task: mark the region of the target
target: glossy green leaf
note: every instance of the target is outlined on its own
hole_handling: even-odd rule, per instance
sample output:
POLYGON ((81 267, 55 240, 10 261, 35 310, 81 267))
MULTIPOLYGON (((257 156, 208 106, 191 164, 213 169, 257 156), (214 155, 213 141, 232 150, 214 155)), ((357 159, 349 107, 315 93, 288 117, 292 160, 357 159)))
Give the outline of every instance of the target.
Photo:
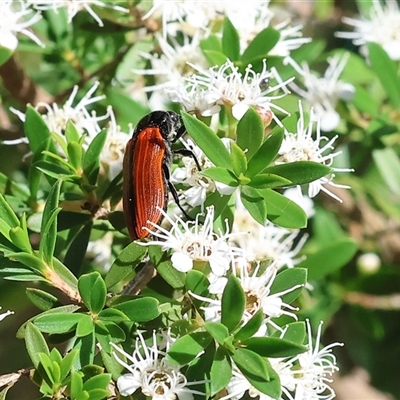
POLYGON ((34 366, 37 367, 40 361, 39 356, 40 353, 49 354, 49 349, 45 340, 42 334, 37 327, 30 322, 28 322, 25 328, 25 344, 29 355, 31 359, 34 366))
POLYGON ((247 321, 245 325, 239 329, 237 333, 235 335, 235 340, 241 341, 253 336, 259 329, 264 321, 264 315, 261 309, 253 315, 249 321, 247 321))
MULTIPOLYGON (((285 331, 283 337, 284 340, 300 345, 305 342, 304 341, 306 337, 306 327, 304 321, 299 321, 301 322, 296 322, 290 323, 285 326, 285 331)), ((271 335, 271 336, 280 338, 281 334, 281 332, 277 331, 271 335)))
POLYGON ((240 42, 239 35, 236 29, 228 17, 225 17, 223 24, 222 39, 222 46, 223 52, 227 58, 228 58, 232 61, 238 60, 240 55, 240 42))
POLYGON ((8 235, 10 239, 10 241, 22 251, 26 253, 32 253, 32 249, 27 231, 18 226, 17 226, 10 229, 8 235))
POLYGON ((86 307, 91 311, 97 315, 104 307, 106 301, 107 291, 105 283, 101 276, 99 272, 96 271, 91 273, 83 275, 79 278, 78 283, 78 288, 82 299, 86 307))
POLYGON ((250 214, 256 221, 262 225, 264 225, 266 221, 267 217, 267 209, 266 202, 261 194, 258 189, 253 188, 248 186, 241 187, 241 200, 243 204, 250 214))
POLYGON ((284 339, 271 337, 253 337, 248 339, 243 342, 247 349, 251 350, 259 355, 263 357, 281 358, 289 357, 293 357, 308 350, 307 346, 295 343, 284 339))
POLYGON ((65 137, 68 144, 74 142, 78 143, 80 139, 81 136, 78 132, 74 124, 71 120, 68 120, 66 124, 65 133, 65 137))
POLYGON ((393 106, 393 107, 400 108, 400 77, 397 64, 392 60, 381 46, 374 42, 369 42, 367 45, 369 58, 372 68, 375 72, 386 92, 393 106))
POLYGON ((240 173, 244 175, 247 169, 247 161, 246 156, 243 150, 233 141, 230 142, 231 155, 233 170, 236 175, 236 176, 240 176, 240 173))
POLYGON ((203 53, 207 60, 210 65, 216 66, 220 66, 224 64, 227 61, 226 56, 222 51, 208 50, 203 50, 203 53))
POLYGON ((307 282, 307 271, 305 268, 295 267, 280 272, 275 278, 270 290, 271 295, 281 293, 290 290, 296 286, 300 286, 300 287, 287 293, 280 297, 285 303, 289 304, 297 298, 300 294, 303 288, 307 282))
POLYGON ((291 185, 291 181, 278 175, 274 174, 267 173, 267 174, 262 173, 257 175, 251 179, 249 186, 256 188, 262 189, 265 188, 273 188, 280 187, 289 186, 291 185))
POLYGON ((115 260, 112 265, 105 278, 105 281, 107 288, 110 288, 117 284, 118 282, 123 281, 142 260, 147 252, 147 247, 138 244, 134 242, 125 247, 115 260))
POLYGON ((276 30, 271 27, 268 27, 257 34, 257 36, 253 39, 245 50, 241 57, 241 60, 244 65, 246 65, 254 60, 267 55, 270 50, 275 46, 278 41, 280 37, 280 33, 276 30))
MULTIPOLYGON (((96 389, 106 389, 111 379, 111 374, 100 374, 102 375, 97 375, 90 378, 84 383, 83 388, 83 389, 88 391, 91 393, 96 389)), ((91 398, 92 400, 92 396, 91 394, 91 398)))
POLYGON ((221 53, 223 53, 222 44, 220 38, 215 35, 211 34, 212 35, 209 35, 205 38, 200 40, 200 48, 201 48, 203 52, 207 51, 217 51, 221 53))
POLYGON ((179 365, 185 365, 189 363, 197 357, 208 345, 212 339, 208 332, 194 332, 183 336, 178 339, 173 343, 168 352, 167 357, 170 361, 179 365))
POLYGON ((34 255, 26 253, 7 253, 7 257, 11 259, 12 260, 18 261, 23 264, 25 265, 34 271, 38 272, 39 274, 43 273, 46 267, 40 259, 34 255))
POLYGON ((70 390, 71 399, 74 400, 82 399, 83 400, 87 400, 87 397, 85 398, 82 393, 83 383, 82 378, 79 372, 75 371, 72 371, 71 375, 70 390))
POLYGON ((268 219, 277 225, 292 229, 300 229, 307 226, 307 217, 303 209, 298 205, 284 196, 270 189, 260 189, 259 191, 263 196, 268 207, 268 219))
POLYGON ((201 296, 204 296, 204 294, 208 293, 208 288, 210 284, 206 276, 201 272, 193 269, 188 272, 186 276, 185 285, 186 288, 189 292, 189 290, 194 293, 201 296))
MULTIPOLYGON (((252 351, 245 348, 237 348, 235 352, 233 353, 232 358, 235 363, 239 369, 248 380, 252 383, 252 381, 261 382, 267 382, 269 379, 268 366, 267 368, 266 360, 257 354, 252 351)), ((259 384, 255 387, 258 389, 259 384)))
POLYGON ((227 169, 232 170, 231 156, 221 140, 210 128, 201 121, 186 113, 182 113, 182 118, 188 133, 211 161, 215 166, 227 169))
POLYGON ((282 143, 284 134, 283 133, 283 129, 279 128, 276 132, 270 134, 263 144, 261 146, 255 153, 249 161, 246 176, 252 178, 264 170, 276 157, 282 143))
POLYGON ((47 265, 52 266, 53 255, 56 243, 57 221, 57 217, 60 212, 63 208, 56 208, 51 212, 44 230, 41 231, 41 239, 39 249, 39 255, 47 265))
POLYGON ((352 239, 341 239, 324 248, 313 254, 308 255, 306 259, 297 266, 308 269, 308 280, 310 281, 317 280, 328 274, 332 273, 345 265, 353 257, 357 250, 357 245, 352 239))
POLYGON ((104 129, 95 136, 88 147, 83 159, 83 168, 84 174, 87 178, 89 184, 94 185, 96 184, 97 178, 99 172, 100 162, 100 154, 104 146, 107 136, 108 130, 104 129))
POLYGON ((221 303, 221 323, 227 327, 230 333, 237 328, 241 321, 245 308, 246 300, 245 295, 238 279, 235 276, 231 275, 228 277, 228 281, 223 292, 221 303))
POLYGON ((228 337, 229 336, 229 332, 226 326, 220 323, 214 322, 205 322, 204 327, 209 334, 221 345, 223 345, 225 341, 228 337))
POLYGON ((78 355, 78 351, 76 350, 70 350, 72 351, 68 352, 62 360, 60 364, 60 381, 62 382, 67 376, 71 371, 71 369, 78 355))
POLYGON ((323 177, 327 175, 332 172, 331 168, 325 165, 318 163, 310 161, 298 161, 295 162, 277 165, 269 167, 263 170, 264 173, 270 173, 282 176, 292 182, 292 185, 300 185, 308 183, 314 181, 323 177))
POLYGON ((168 257, 167 253, 162 251, 160 246, 150 246, 148 250, 150 259, 153 263, 158 272, 162 277, 169 285, 175 289, 182 288, 185 282, 185 274, 179 271, 175 268, 173 266, 169 256, 168 257))
POLYGON ((262 143, 264 136, 264 127, 261 118, 255 109, 250 107, 239 122, 237 128, 237 143, 240 148, 244 150, 247 160, 250 160, 260 147, 262 143))
POLYGON ((236 178, 233 172, 222 167, 210 167, 203 171, 201 171, 201 174, 205 176, 218 182, 221 182, 229 186, 234 187, 238 186, 238 183, 236 178))
POLYGON ((35 288, 26 288, 26 292, 27 296, 29 299, 35 306, 44 311, 48 310, 52 308, 58 303, 58 299, 53 295, 49 293, 39 289, 35 288))
POLYGON ((82 337, 78 338, 73 348, 79 350, 79 357, 74 366, 77 369, 81 369, 87 365, 93 364, 96 351, 96 344, 95 335, 94 330, 92 333, 82 337))
POLYGON ((123 312, 131 321, 139 322, 143 322, 150 321, 156 318, 160 315, 159 306, 159 302, 155 298, 149 297, 145 297, 139 298, 133 300, 129 300, 119 304, 113 306, 118 310, 123 312))
POLYGON ((232 376, 232 369, 231 360, 229 355, 227 351, 224 347, 218 347, 215 353, 214 359, 212 364, 210 377, 211 383, 211 394, 214 395, 220 391, 220 390, 225 389, 230 380, 232 376))

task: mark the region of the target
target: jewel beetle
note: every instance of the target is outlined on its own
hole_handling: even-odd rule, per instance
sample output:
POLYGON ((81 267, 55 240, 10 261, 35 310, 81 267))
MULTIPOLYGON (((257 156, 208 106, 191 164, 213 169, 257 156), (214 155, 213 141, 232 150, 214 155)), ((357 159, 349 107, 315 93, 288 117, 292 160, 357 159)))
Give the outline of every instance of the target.
POLYGON ((126 222, 130 236, 132 240, 143 239, 150 235, 150 231, 154 230, 154 226, 150 222, 158 225, 163 216, 161 210, 166 210, 168 203, 168 196, 170 191, 176 203, 186 216, 186 212, 181 207, 176 189, 170 181, 170 170, 174 153, 193 156, 199 169, 199 164, 193 153, 187 149, 172 151, 171 147, 186 131, 180 115, 171 111, 154 111, 142 118, 134 129, 132 136, 126 147, 123 168, 123 205, 126 222))

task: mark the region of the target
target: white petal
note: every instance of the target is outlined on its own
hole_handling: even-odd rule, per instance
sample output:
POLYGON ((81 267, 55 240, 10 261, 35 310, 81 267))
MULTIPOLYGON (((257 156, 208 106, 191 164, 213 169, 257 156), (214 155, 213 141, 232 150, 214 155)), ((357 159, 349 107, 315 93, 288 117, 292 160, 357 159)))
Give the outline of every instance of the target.
POLYGON ((123 396, 128 396, 132 394, 141 386, 141 382, 136 378, 135 378, 133 374, 124 374, 118 378, 117 383, 118 389, 123 396))
POLYGON ((187 272, 193 268, 193 260, 186 254, 176 252, 172 255, 171 259, 172 265, 173 263, 174 268, 181 272, 187 272))
POLYGON ((232 107, 232 113, 233 117, 237 120, 240 120, 247 111, 249 109, 249 105, 242 102, 239 102, 232 107))

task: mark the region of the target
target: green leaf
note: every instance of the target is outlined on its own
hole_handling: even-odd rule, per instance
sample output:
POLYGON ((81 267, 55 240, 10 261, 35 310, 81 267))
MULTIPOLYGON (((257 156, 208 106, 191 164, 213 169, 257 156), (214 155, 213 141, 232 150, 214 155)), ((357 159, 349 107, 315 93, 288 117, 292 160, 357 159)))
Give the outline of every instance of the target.
POLYGON ((258 310, 244 326, 240 328, 236 334, 235 335, 235 340, 241 341, 253 336, 259 329, 261 326, 264 320, 264 315, 262 311, 263 310, 258 310))
POLYGON ((45 311, 50 309, 54 307, 58 302, 57 298, 51 294, 39 289, 35 288, 26 288, 26 292, 27 296, 34 305, 40 309, 45 311))
POLYGON ((40 274, 41 274, 45 271, 46 267, 40 259, 34 255, 26 253, 7 253, 7 257, 12 260, 17 261, 25 265, 34 271, 39 273, 40 274))
POLYGON ((26 253, 30 253, 32 252, 32 248, 30 242, 27 230, 25 230, 18 226, 11 228, 8 235, 10 239, 10 241, 22 251, 26 253))
POLYGON ((296 266, 308 269, 308 280, 310 281, 317 280, 328 274, 332 273, 346 264, 353 257, 357 250, 357 245, 352 239, 342 239, 326 247, 313 254, 308 255, 306 259, 296 266))
MULTIPOLYGON (((6 47, 0 46, 0 66, 2 65, 13 55, 14 51, 6 47)), ((1 398, 1 393, 3 393, 2 391, 0 394, 0 400, 1 398)), ((8 390, 10 388, 7 388, 7 392, 8 390)), ((4 395, 4 400, 5 398, 5 393, 4 395)))
POLYGON ((71 350, 63 359, 60 364, 60 380, 62 383, 67 376, 71 371, 71 369, 78 355, 78 352, 75 348, 75 350, 71 350))
POLYGON ((383 149, 375 149, 372 153, 374 161, 382 178, 385 182, 388 187, 392 192, 398 196, 400 196, 400 162, 399 157, 394 149, 388 147, 383 149))
POLYGON ((75 172, 79 174, 82 167, 82 160, 83 152, 82 145, 77 142, 70 142, 67 147, 68 157, 71 164, 74 168, 75 172))
POLYGON ((258 189, 253 188, 249 186, 245 186, 241 188, 241 200, 243 204, 250 214, 256 221, 262 225, 264 225, 266 221, 267 217, 267 209, 266 202, 264 198, 258 189))
POLYGON ((94 326, 93 319, 88 315, 83 314, 79 320, 76 329, 76 336, 78 337, 82 337, 86 336, 90 334, 94 331, 94 326))
POLYGON ((42 353, 46 354, 50 354, 49 349, 45 340, 39 329, 30 322, 28 322, 25 328, 25 342, 28 353, 36 369, 40 361, 39 354, 42 353))
POLYGON ((316 162, 308 161, 298 161, 289 163, 272 166, 267 168, 263 170, 263 173, 270 173, 274 174, 279 175, 291 181, 292 185, 300 185, 312 182, 325 176, 332 172, 331 168, 325 165, 316 162))
POLYGON ((225 341, 228 337, 229 336, 229 332, 226 326, 220 323, 214 322, 205 322, 204 327, 209 334, 221 345, 223 345, 225 341))
POLYGON ((259 355, 263 357, 281 358, 289 357, 293 357, 308 350, 308 347, 303 345, 294 343, 290 341, 284 339, 271 337, 253 337, 243 341, 242 345, 245 345, 247 349, 251 350, 259 355))
POLYGON ((42 233, 46 233, 47 237, 42 237, 40 248, 40 253, 44 261, 50 265, 52 265, 52 258, 56 240, 57 228, 57 223, 56 218, 59 211, 58 206, 62 181, 58 180, 52 187, 47 198, 45 206, 42 217, 41 230, 42 233), (47 244, 42 244, 43 241, 47 244))
POLYGON ((259 191, 263 196, 268 207, 268 219, 277 225, 292 229, 300 229, 307 226, 307 217, 304 210, 297 204, 286 197, 270 189, 260 189, 259 191))
MULTIPOLYGON (((83 389, 88 391, 90 392, 94 390, 99 388, 104 389, 106 389, 111 379, 111 374, 99 374, 101 375, 97 375, 90 378, 84 383, 83 388, 83 389)), ((92 400, 92 395, 91 398, 92 400)))
POLYGON ((250 187, 262 189, 265 188, 274 188, 279 187, 290 186, 291 185, 291 181, 278 175, 269 173, 267 174, 259 174, 252 178, 250 183, 249 184, 250 187))
POLYGON ((66 124, 65 133, 65 137, 68 144, 69 144, 73 142, 78 143, 80 139, 80 135, 77 130, 74 124, 71 120, 68 120, 66 124))
POLYGON ((93 224, 93 220, 89 220, 87 223, 81 226, 76 235, 71 242, 64 258, 64 262, 71 272, 72 272, 76 275, 80 275, 81 273, 82 266, 84 262, 86 253, 92 230, 93 224))
POLYGON ((210 284, 207 278, 202 272, 195 270, 191 270, 186 274, 185 286, 187 290, 201 296, 204 296, 204 294, 208 293, 208 288, 210 284))
POLYGON ((95 136, 89 145, 83 159, 83 168, 84 174, 87 178, 90 185, 95 185, 96 183, 100 165, 100 154, 104 146, 107 136, 108 130, 104 129, 95 136))
POLYGON ((280 33, 276 30, 271 27, 268 27, 260 32, 250 43, 240 58, 244 66, 250 63, 254 60, 267 55, 270 50, 276 45, 280 37, 280 33))
POLYGON ((243 150, 233 141, 230 142, 231 155, 233 170, 236 175, 237 176, 241 176, 240 175, 245 173, 247 169, 247 161, 246 156, 243 150))
POLYGON ((185 365, 189 363, 193 360, 208 346, 212 339, 208 332, 194 332, 183 336, 178 339, 173 343, 168 352, 167 357, 170 361, 179 365, 185 365))
POLYGON ((259 148, 251 158, 248 163, 248 167, 247 169, 246 176, 252 178, 265 169, 275 158, 280 148, 284 136, 283 129, 279 128, 279 129, 269 135, 263 144, 259 148))
POLYGON ((91 311, 97 315, 104 307, 106 301, 107 291, 105 283, 101 276, 99 272, 96 271, 91 273, 83 275, 79 278, 78 283, 78 288, 82 299, 86 307, 91 311))
MULTIPOLYGON (((248 380, 252 383, 253 381, 262 382, 267 382, 269 378, 268 368, 266 362, 262 357, 250 350, 243 348, 237 348, 235 352, 233 353, 232 358, 235 363, 239 369, 248 380)), ((258 389, 257 385, 253 385, 258 389)))
MULTIPOLYGON (((301 322, 296 322, 290 323, 285 326, 285 332, 283 338, 287 341, 301 345, 304 341, 306 337, 306 328, 305 324, 302 320, 301 322)), ((280 331, 276 331, 271 336, 280 338, 281 333, 280 331)))
POLYGON ((300 287, 285 294, 281 298, 285 303, 289 304, 295 300, 300 294, 303 288, 307 282, 307 270, 304 268, 296 267, 294 268, 290 268, 281 272, 276 276, 270 289, 270 295, 280 293, 287 291, 296 286, 302 285, 300 287))
POLYGON ((210 65, 216 66, 220 66, 224 64, 227 60, 225 54, 221 52, 223 51, 207 50, 203 50, 203 53, 207 60, 210 65))
POLYGON ((185 273, 181 272, 174 268, 167 253, 162 251, 160 246, 151 246, 148 250, 150 259, 154 265, 158 272, 162 277, 171 287, 175 289, 182 288, 185 282, 185 273))
POLYGON ((392 60, 390 58, 383 48, 378 44, 374 42, 369 42, 367 45, 370 63, 372 68, 376 74, 385 90, 394 108, 400 108, 400 77, 398 73, 398 65, 392 60))
POLYGON ((37 110, 28 104, 25 116, 26 118, 24 125, 24 129, 27 137, 29 141, 29 145, 32 152, 35 153, 39 150, 43 150, 43 146, 47 140, 51 139, 50 131, 42 117, 37 110))
POLYGON ((107 288, 110 288, 126 278, 142 260, 147 252, 147 247, 140 245, 135 242, 131 242, 127 247, 125 247, 115 260, 112 265, 105 278, 105 281, 107 288))
POLYGON ((6 229, 7 231, 11 228, 19 226, 19 221, 16 215, 2 194, 0 192, 0 219, 2 220, 2 224, 0 225, 4 225, 4 223, 8 225, 8 229, 6 229))
POLYGON ((129 321, 129 318, 121 311, 117 310, 113 308, 107 308, 103 310, 98 314, 98 318, 104 322, 109 321, 116 322, 129 321))
POLYGON ((238 186, 238 183, 236 178, 233 172, 222 167, 210 167, 203 171, 201 171, 201 174, 205 176, 218 182, 221 182, 229 186, 234 187, 238 186))
POLYGON ((223 25, 222 38, 222 44, 223 52, 226 56, 228 58, 232 61, 238 61, 240 54, 240 42, 239 35, 237 31, 232 23, 227 16, 225 17, 223 25))
POLYGON ((233 169, 230 154, 219 137, 205 124, 189 114, 186 113, 182 113, 182 119, 189 135, 193 138, 196 143, 215 166, 231 170, 233 169))
POLYGON ((119 304, 112 306, 116 309, 123 312, 131 321, 138 322, 143 322, 150 321, 156 318, 160 315, 159 307, 159 303, 157 299, 150 297, 145 297, 139 298, 133 300, 129 300, 119 304))
POLYGON ((239 122, 237 128, 237 143, 240 148, 244 150, 248 161, 250 160, 260 147, 262 143, 264 136, 264 127, 261 118, 255 109, 250 107, 239 122))
MULTIPOLYGON (((79 369, 87 365, 93 364, 95 353, 96 355, 96 348, 95 343, 96 345, 95 335, 94 330, 92 333, 82 337, 78 338, 73 348, 79 350, 79 359, 75 362, 74 368, 79 369)), ((80 400, 79 398, 76 400, 80 400)))
POLYGON ((227 351, 224 347, 218 347, 216 351, 211 369, 210 379, 211 383, 211 394, 214 395, 220 391, 220 390, 225 389, 230 380, 232 376, 232 369, 231 360, 229 355, 227 351))
POLYGON ((223 52, 222 45, 220 38, 215 35, 211 34, 205 38, 200 40, 200 47, 204 53, 206 50, 212 51, 217 51, 221 53, 223 52))
POLYGON ((77 279, 66 266, 62 263, 57 258, 53 258, 53 267, 54 271, 72 290, 77 292, 77 279))
POLYGON ((80 373, 76 371, 72 371, 71 374, 70 391, 71 399, 76 400, 88 400, 82 396, 82 392, 83 384, 82 378, 80 373))
POLYGON ((243 314, 245 309, 246 301, 245 295, 238 279, 234 276, 230 275, 227 283, 223 292, 221 303, 221 323, 227 327, 230 333, 237 327, 241 322, 243 314))
POLYGON ((33 321, 35 325, 41 332, 55 334, 61 334, 73 331, 80 320, 86 316, 84 314, 72 313, 58 313, 56 314, 44 314, 40 315, 33 321))

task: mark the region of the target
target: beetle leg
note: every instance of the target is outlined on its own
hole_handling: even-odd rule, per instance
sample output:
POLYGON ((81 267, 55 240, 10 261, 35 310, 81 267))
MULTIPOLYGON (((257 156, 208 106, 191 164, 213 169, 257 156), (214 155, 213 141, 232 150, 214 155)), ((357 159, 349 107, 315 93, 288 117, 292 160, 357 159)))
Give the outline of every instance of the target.
POLYGON ((168 186, 169 189, 172 195, 175 202, 179 208, 185 216, 187 219, 192 220, 194 219, 189 215, 187 213, 183 208, 180 203, 179 197, 175 187, 174 186, 170 181, 170 175, 169 168, 165 165, 163 165, 164 176, 165 176, 168 186))
POLYGON ((180 149, 172 151, 175 154, 180 154, 180 155, 189 157, 193 158, 194 161, 199 171, 201 171, 201 167, 199 162, 196 156, 192 150, 188 149, 180 149))

